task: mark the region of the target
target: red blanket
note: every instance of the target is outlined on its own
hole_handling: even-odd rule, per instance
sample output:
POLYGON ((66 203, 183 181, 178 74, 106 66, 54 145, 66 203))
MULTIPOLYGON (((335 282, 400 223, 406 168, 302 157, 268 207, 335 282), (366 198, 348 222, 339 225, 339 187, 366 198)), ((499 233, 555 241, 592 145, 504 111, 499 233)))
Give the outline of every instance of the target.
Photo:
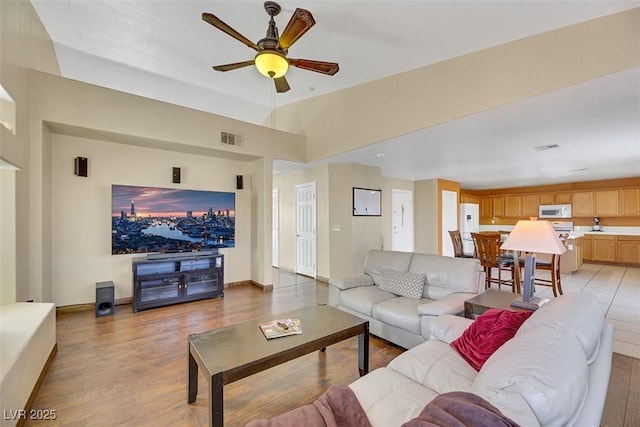
POLYGON ((264 419, 250 421, 245 427, 342 427, 346 426, 353 427, 372 427, 366 415, 355 395, 349 387, 344 385, 333 385, 312 404, 300 407, 268 420, 264 419))

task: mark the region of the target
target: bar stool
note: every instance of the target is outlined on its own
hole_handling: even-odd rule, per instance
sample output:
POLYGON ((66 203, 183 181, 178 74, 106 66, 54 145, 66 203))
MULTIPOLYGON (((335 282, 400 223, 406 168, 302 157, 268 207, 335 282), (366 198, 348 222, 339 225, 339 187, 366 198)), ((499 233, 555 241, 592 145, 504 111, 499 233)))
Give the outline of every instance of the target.
POLYGON ((489 288, 492 283, 497 283, 499 290, 502 284, 511 286, 513 292, 519 292, 518 286, 517 275, 515 271, 513 260, 511 257, 503 255, 500 250, 501 238, 500 233, 488 233, 472 233, 472 237, 476 248, 476 255, 484 269, 486 277, 485 288, 489 288), (511 275, 509 279, 502 279, 502 271, 510 271, 511 275), (495 268, 498 272, 498 278, 492 278, 492 270, 495 268))
POLYGON ((465 255, 463 251, 463 245, 460 230, 451 230, 448 232, 451 238, 453 246, 454 252, 454 257, 471 258, 475 257, 472 255, 465 255))

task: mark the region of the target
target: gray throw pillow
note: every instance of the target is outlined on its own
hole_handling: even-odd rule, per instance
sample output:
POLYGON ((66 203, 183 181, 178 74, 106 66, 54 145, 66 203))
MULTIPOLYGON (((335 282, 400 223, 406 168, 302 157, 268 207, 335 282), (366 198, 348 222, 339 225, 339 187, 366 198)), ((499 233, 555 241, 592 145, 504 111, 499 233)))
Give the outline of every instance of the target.
POLYGON ((400 271, 388 268, 384 270, 384 274, 379 286, 380 289, 398 295, 416 299, 420 299, 422 296, 426 275, 422 273, 404 271, 400 271))

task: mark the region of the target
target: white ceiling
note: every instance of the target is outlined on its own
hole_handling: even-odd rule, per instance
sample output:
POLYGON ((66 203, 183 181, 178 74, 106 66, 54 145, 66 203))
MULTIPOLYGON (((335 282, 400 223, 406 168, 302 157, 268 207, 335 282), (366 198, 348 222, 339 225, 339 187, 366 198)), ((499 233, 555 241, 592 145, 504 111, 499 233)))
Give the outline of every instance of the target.
MULTIPOLYGON (((414 180, 438 177, 461 182, 463 188, 496 188, 640 176, 640 67, 566 88, 344 154, 325 161, 345 161, 381 166, 383 175, 414 180), (538 152, 532 147, 558 143, 558 149, 538 152)), ((52 38, 63 76, 262 125, 271 110, 273 97, 271 82, 251 67, 225 73, 215 72, 210 66, 252 59, 253 51, 200 19, 203 11, 213 13, 253 42, 265 36, 268 18, 261 1, 247 0, 221 1, 155 0, 30 0, 52 38)), ((282 12, 275 20, 282 31, 296 6, 312 11, 317 24, 289 50, 290 57, 339 62, 341 71, 333 77, 292 68, 286 76, 292 88, 288 93, 274 95, 277 106, 324 94, 542 32, 640 6, 640 1, 588 0, 538 1, 439 1, 300 0, 281 2, 282 12)), ((279 162, 277 170, 290 170, 290 165, 279 162)))

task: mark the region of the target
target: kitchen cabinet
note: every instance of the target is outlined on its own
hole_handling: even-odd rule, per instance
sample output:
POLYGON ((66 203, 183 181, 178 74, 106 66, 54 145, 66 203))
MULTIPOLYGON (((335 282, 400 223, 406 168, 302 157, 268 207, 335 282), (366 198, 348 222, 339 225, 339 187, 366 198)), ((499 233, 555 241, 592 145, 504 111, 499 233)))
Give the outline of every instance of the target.
POLYGON ((593 235, 592 238, 593 246, 592 253, 593 257, 593 261, 612 262, 616 262, 616 235, 593 235))
POLYGON ((636 188, 629 189, 620 189, 620 216, 640 216, 640 189, 636 188))
POLYGON ((521 216, 526 218, 533 217, 538 217, 539 198, 538 195, 522 195, 522 211, 521 216))
POLYGON ((594 217, 594 196, 593 191, 585 191, 583 192, 573 192, 572 197, 572 217, 594 217))
POLYGON ((522 196, 512 195, 514 196, 504 196, 504 216, 509 217, 522 217, 522 196))
POLYGON ((461 195, 460 193, 460 203, 463 203, 480 204, 480 197, 462 193, 461 195))
POLYGON ((556 193, 543 193, 539 194, 539 204, 545 205, 564 204, 572 204, 572 194, 569 192, 558 192, 556 193))
POLYGON ((543 193, 539 194, 539 204, 544 205, 550 205, 555 204, 554 201, 553 193, 543 193))
POLYGON ((612 190, 597 190, 594 192, 595 204, 595 216, 602 217, 612 217, 619 216, 619 190, 614 189, 612 190))
POLYGON ((593 245, 592 240, 593 240, 591 235, 584 235, 581 240, 582 240, 582 256, 584 261, 592 261, 593 259, 593 245))
POLYGON ((617 257, 616 261, 622 263, 633 263, 635 264, 640 263, 640 236, 629 236, 617 235, 617 257))
POLYGON ((569 191, 564 193, 554 193, 554 204, 571 204, 572 202, 572 195, 569 191))
POLYGON ((491 197, 482 197, 480 200, 480 217, 491 217, 492 215, 492 202, 491 197))
POLYGON ((505 216, 504 209, 504 196, 493 196, 495 197, 491 197, 492 209, 492 216, 495 217, 501 217, 505 216))
POLYGON ((574 239, 568 239, 566 243, 567 251, 561 255, 560 262, 560 269, 562 274, 570 274, 580 268, 583 263, 583 237, 579 237, 574 239))

